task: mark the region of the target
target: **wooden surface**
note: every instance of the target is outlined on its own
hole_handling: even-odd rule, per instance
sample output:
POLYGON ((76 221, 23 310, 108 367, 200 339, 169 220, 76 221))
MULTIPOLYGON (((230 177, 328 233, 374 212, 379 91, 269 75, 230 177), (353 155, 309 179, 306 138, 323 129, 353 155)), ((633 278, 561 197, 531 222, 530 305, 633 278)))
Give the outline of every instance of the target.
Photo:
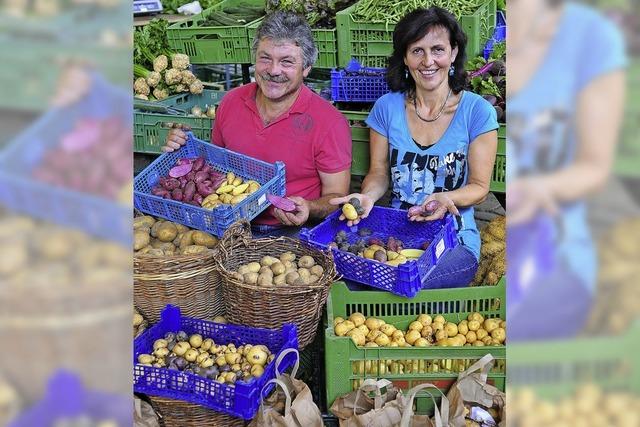
POLYGON ((193 17, 193 15, 188 16, 184 15, 176 14, 150 14, 146 15, 142 15, 134 16, 134 26, 142 26, 148 24, 151 20, 155 18, 159 18, 166 19, 169 23, 173 23, 177 22, 193 17))

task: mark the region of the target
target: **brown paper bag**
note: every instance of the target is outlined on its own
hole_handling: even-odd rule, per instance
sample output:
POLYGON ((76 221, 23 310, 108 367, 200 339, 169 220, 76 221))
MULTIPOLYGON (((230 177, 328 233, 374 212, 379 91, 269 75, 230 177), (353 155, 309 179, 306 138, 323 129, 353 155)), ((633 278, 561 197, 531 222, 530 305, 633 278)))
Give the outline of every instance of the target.
POLYGON ((400 427, 449 427, 449 401, 442 391, 432 384, 424 383, 414 387, 407 392, 405 409, 400 423, 400 427), (433 394, 429 391, 427 392, 434 403, 434 418, 424 415, 414 415, 413 410, 413 402, 417 393, 427 388, 435 390, 441 397, 441 406, 438 408, 433 394))
POLYGON ((465 405, 480 406, 487 408, 494 408, 501 414, 502 419, 498 426, 502 426, 506 424, 504 419, 505 393, 499 390, 495 387, 487 383, 487 376, 493 365, 494 360, 492 355, 487 354, 468 369, 459 375, 457 381, 453 385, 447 394, 450 406, 450 423, 451 427, 466 427, 465 417, 467 412, 465 405))
POLYGON ((366 379, 358 390, 349 393, 336 399, 329 410, 340 419, 340 427, 390 427, 399 425, 405 406, 406 400, 400 390, 392 386, 390 381, 385 379, 378 380, 372 379, 366 379), (374 393, 374 398, 370 397, 368 393, 374 393))
POLYGON ((257 414, 248 427, 323 427, 323 420, 320 411, 314 402, 309 387, 302 381, 295 379, 299 364, 299 352, 294 349, 287 349, 276 360, 276 377, 265 384, 263 390, 272 383, 276 383, 276 389, 267 399, 263 399, 257 414), (285 356, 290 353, 295 353, 297 358, 291 374, 280 374, 278 367, 285 356))

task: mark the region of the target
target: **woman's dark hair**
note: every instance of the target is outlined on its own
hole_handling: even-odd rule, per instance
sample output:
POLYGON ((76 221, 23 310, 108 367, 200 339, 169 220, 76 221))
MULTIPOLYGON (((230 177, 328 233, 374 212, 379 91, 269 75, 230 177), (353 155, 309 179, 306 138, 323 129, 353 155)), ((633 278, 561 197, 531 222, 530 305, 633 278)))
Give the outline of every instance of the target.
POLYGON ((430 30, 436 27, 443 27, 448 31, 451 48, 458 47, 458 52, 455 60, 452 64, 455 68, 453 76, 449 76, 448 83, 453 92, 457 94, 465 87, 466 81, 466 70, 465 72, 467 38, 453 14, 442 8, 433 6, 427 9, 419 8, 407 14, 396 24, 393 36, 393 52, 390 58, 387 73, 387 81, 391 91, 407 93, 411 97, 415 95, 415 83, 410 74, 406 78, 406 67, 404 63, 404 58, 409 45, 424 37, 430 30))

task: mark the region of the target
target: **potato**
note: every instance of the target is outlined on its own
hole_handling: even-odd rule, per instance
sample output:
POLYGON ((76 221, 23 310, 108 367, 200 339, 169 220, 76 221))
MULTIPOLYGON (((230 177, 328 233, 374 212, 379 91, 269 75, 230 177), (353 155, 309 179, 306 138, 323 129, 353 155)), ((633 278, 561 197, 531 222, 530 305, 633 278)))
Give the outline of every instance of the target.
POLYGON ((154 246, 155 249, 159 249, 165 251, 175 251, 176 248, 175 247, 172 242, 165 242, 157 241, 160 243, 156 245, 158 246, 154 246))
POLYGON ((309 269, 315 265, 315 261, 311 256, 305 255, 300 258, 298 262, 298 266, 300 267, 309 269))
POLYGON ((178 231, 178 233, 184 233, 190 230, 189 229, 187 226, 177 223, 174 222, 173 224, 175 225, 178 231))
POLYGON ((180 242, 179 248, 182 249, 188 246, 193 245, 193 241, 192 237, 194 230, 190 230, 186 232, 185 232, 180 242))
POLYGON ((292 261, 287 261, 289 260, 285 261, 284 260, 283 264, 285 267, 285 271, 289 272, 290 271, 297 271, 297 267, 295 263, 292 261))
POLYGON ((257 280, 257 284, 263 286, 272 286, 273 284, 273 274, 271 273, 261 273, 263 274, 259 274, 257 280))
POLYGON ((290 285, 292 285, 294 284, 296 280, 300 278, 300 276, 297 271, 293 271, 286 274, 286 283, 290 285))
POLYGON ((172 243, 177 247, 179 247, 181 242, 181 240, 185 233, 183 232, 179 232, 175 239, 174 239, 172 243))
POLYGON ((258 278, 259 276, 257 272, 252 272, 244 274, 244 282, 248 284, 253 285, 257 284, 258 278))
POLYGON ((263 266, 271 266, 275 263, 280 261, 276 258, 271 256, 265 256, 261 259, 260 264, 263 266))
POLYGON ((170 222, 163 222, 158 228, 156 232, 157 233, 157 237, 160 241, 165 242, 170 242, 176 238, 178 231, 174 224, 170 222))
POLYGON ((153 249, 151 245, 148 245, 144 247, 135 253, 137 254, 135 255, 142 255, 146 254, 152 249, 153 249))
POLYGON ((317 275, 313 274, 311 274, 308 279, 307 282, 309 284, 313 284, 318 282, 319 278, 317 275))
POLYGON ((260 271, 261 265, 257 262, 251 262, 247 264, 247 266, 250 272, 257 273, 260 271))
POLYGON ((259 271, 258 273, 261 274, 265 274, 271 276, 269 277, 273 277, 274 274, 272 270, 269 266, 262 266, 259 271))
POLYGON ((138 231, 134 231, 134 250, 138 251, 139 250, 149 245, 151 240, 149 234, 143 231, 143 232, 138 231))
POLYGON ((243 275, 251 272, 247 264, 243 265, 241 265, 238 269, 238 273, 239 273, 243 275))
POLYGON ((197 230, 192 233, 193 244, 204 246, 208 248, 212 248, 218 244, 218 239, 210 234, 202 231, 197 230))
POLYGON ((133 227, 134 229, 145 228, 145 227, 150 228, 153 226, 156 221, 152 216, 147 215, 143 215, 141 216, 135 217, 133 221, 133 227))
POLYGON ((176 251, 171 249, 164 249, 163 252, 164 256, 174 256, 176 253, 176 251))
POLYGON ((275 276, 273 279, 273 284, 276 285, 284 285, 286 282, 286 274, 282 274, 275 276))
POLYGON ((307 282, 310 276, 311 275, 309 270, 306 268, 299 268, 297 271, 300 277, 304 279, 307 282))
POLYGON ((285 273, 286 269, 285 265, 281 262, 277 261, 272 264, 271 265, 270 267, 275 276, 285 273))
POLYGON ((146 254, 146 255, 153 256, 162 257, 165 255, 163 250, 159 249, 157 249, 151 248, 146 254))
POLYGON ((231 275, 232 278, 239 281, 240 282, 244 282, 244 278, 243 274, 242 274, 238 272, 232 272, 231 275))
POLYGON ((295 261, 296 257, 296 255, 291 252, 285 252, 279 258, 282 263, 286 265, 285 261, 289 261, 291 262, 295 261))
POLYGON ((316 275, 319 279, 320 276, 321 278, 324 271, 322 266, 318 265, 315 265, 311 267, 310 271, 312 275, 316 275))
POLYGON ((153 237, 157 237, 157 233, 160 226, 166 222, 165 220, 158 219, 153 225, 151 228, 151 230, 150 235, 153 237))
POLYGON ((184 255, 202 254, 208 251, 208 248, 204 247, 205 246, 193 245, 189 245, 188 247, 182 248, 180 253, 184 255))
POLYGON ((239 194, 241 195, 232 196, 231 201, 230 199, 230 204, 234 205, 238 204, 248 197, 250 195, 246 194, 239 194))

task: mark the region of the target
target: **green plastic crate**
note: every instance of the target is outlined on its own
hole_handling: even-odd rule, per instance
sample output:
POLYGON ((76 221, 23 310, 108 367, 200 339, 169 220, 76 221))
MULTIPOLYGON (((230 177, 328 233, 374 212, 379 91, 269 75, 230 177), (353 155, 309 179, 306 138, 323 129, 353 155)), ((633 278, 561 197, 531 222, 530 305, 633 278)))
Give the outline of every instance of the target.
POLYGON ((368 173, 370 160, 369 149, 369 127, 364 124, 364 120, 368 117, 369 112, 341 111, 341 113, 347 118, 351 130, 352 144, 352 160, 351 171, 352 175, 364 176, 368 173))
MULTIPOLYGON (((336 13, 336 20, 338 44, 338 66, 345 68, 352 58, 356 58, 362 66, 386 68, 387 64, 387 58, 392 54, 394 25, 387 25, 383 23, 377 23, 357 22, 352 19, 351 14, 357 7, 357 3, 336 13)), ((468 58, 482 54, 485 44, 492 36, 496 23, 496 0, 488 0, 472 15, 461 16, 459 21, 468 38, 466 51, 468 58)))
MULTIPOLYGON (((506 346, 486 347, 456 347, 396 348, 356 347, 349 337, 337 337, 331 325, 325 332, 325 361, 327 405, 331 405, 336 398, 352 391, 366 378, 386 378, 405 391, 418 384, 426 382, 432 383, 446 393, 461 371, 488 353, 492 354, 496 360, 487 381, 504 391, 506 376, 506 346), (390 372, 377 375, 383 361, 401 361, 409 366, 404 373, 395 373, 394 365, 389 366, 390 372), (367 374, 369 362, 372 366, 367 374)), ((505 285, 503 280, 496 286, 433 290, 422 291, 411 299, 376 291, 350 291, 344 282, 337 282, 332 285, 327 304, 328 324, 332 325, 335 317, 347 318, 352 312, 360 312, 366 317, 378 317, 404 331, 420 313, 442 314, 447 321, 462 320, 471 312, 478 311, 486 317, 505 317, 505 285)), ((428 413, 432 408, 431 400, 426 398, 426 394, 418 394, 418 411, 428 413)))
MULTIPOLYGON (((140 153, 161 153, 161 148, 165 142, 169 129, 161 127, 164 122, 178 122, 190 126, 196 137, 209 141, 211 136, 213 120, 208 118, 188 117, 181 115, 173 115, 161 113, 155 113, 139 110, 134 110, 134 151, 140 153)), ((174 107, 189 112, 193 106, 198 105, 204 108, 205 105, 217 105, 226 92, 205 89, 202 94, 195 95, 188 93, 175 95, 156 103, 166 106, 174 107)))
POLYGON ((498 143, 495 162, 490 184, 490 191, 494 192, 505 193, 506 189, 506 139, 507 125, 501 122, 498 131, 498 143))
POLYGON ((577 387, 586 382, 593 382, 605 390, 616 390, 640 393, 640 364, 637 359, 640 349, 640 324, 634 324, 624 335, 543 342, 539 341, 520 344, 509 344, 509 358, 508 375, 509 387, 514 389, 525 387, 533 389, 540 398, 551 399, 572 394, 577 387))
POLYGON ((627 72, 628 83, 627 81, 626 106, 615 160, 614 169, 617 174, 631 178, 640 176, 640 169, 638 165, 640 161, 640 141, 638 137, 640 129, 640 89, 640 60, 636 59, 630 66, 627 72))
MULTIPOLYGON (((312 35, 318 51, 318 58, 313 68, 335 68, 337 65, 337 56, 338 46, 336 29, 312 29, 312 35)), ((252 46, 257 29, 262 20, 258 20, 248 26, 247 33, 249 46, 252 46)), ((251 59, 254 60, 253 53, 252 54, 251 59)))
POLYGON ((201 26, 210 14, 223 9, 228 6, 233 6, 243 3, 251 5, 264 5, 264 0, 224 0, 201 13, 192 19, 171 25, 167 31, 168 42, 171 48, 189 56, 192 64, 217 64, 238 63, 243 64, 251 62, 251 46, 247 34, 247 26, 259 21, 258 19, 243 25, 231 26, 201 26))

